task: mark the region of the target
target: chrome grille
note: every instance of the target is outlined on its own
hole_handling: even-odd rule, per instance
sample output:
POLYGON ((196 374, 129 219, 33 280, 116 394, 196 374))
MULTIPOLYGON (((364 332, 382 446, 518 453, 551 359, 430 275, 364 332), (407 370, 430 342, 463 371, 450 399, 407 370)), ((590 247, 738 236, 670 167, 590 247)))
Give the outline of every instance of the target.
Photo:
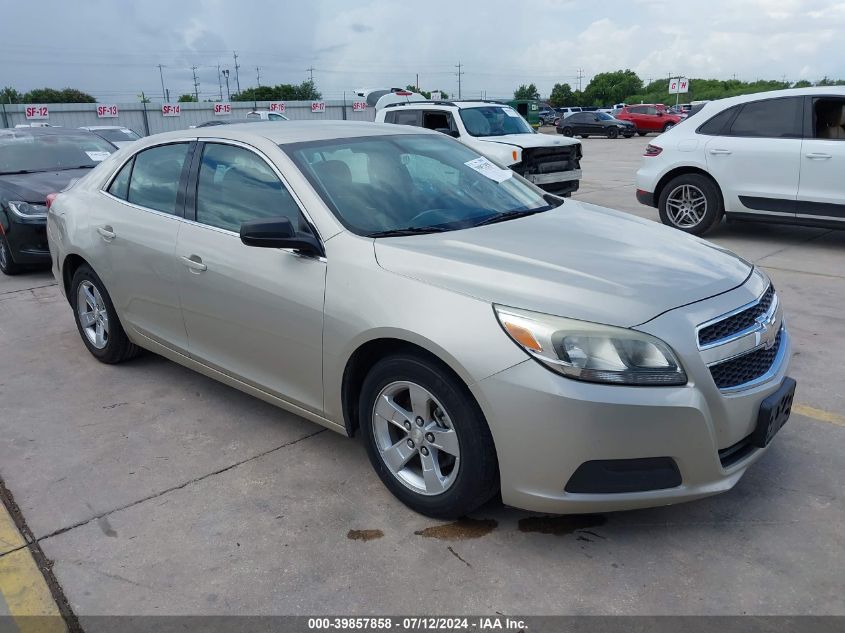
POLYGON ((772 366, 780 347, 783 331, 781 327, 772 346, 768 348, 763 347, 725 361, 709 366, 710 371, 715 383, 719 389, 726 389, 748 383, 766 374, 772 366))
POLYGON ((699 346, 706 346, 731 337, 754 326, 757 319, 768 312, 775 295, 774 287, 770 284, 757 303, 738 313, 700 329, 698 333, 699 346))

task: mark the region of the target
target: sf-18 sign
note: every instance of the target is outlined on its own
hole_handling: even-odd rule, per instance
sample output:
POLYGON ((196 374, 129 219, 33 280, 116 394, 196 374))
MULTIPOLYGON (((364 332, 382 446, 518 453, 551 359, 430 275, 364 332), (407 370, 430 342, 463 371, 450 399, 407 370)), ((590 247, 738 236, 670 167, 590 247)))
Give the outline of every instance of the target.
POLYGON ((227 115, 231 114, 231 104, 227 103, 214 103, 214 115, 227 115))
POLYGON ((47 106, 41 105, 35 106, 27 106, 25 109, 25 113, 26 119, 30 120, 35 119, 49 119, 49 111, 47 106))
POLYGON ((669 86, 669 94, 679 94, 688 93, 689 89, 689 80, 684 77, 670 79, 669 86))
POLYGON ((162 115, 165 117, 177 117, 181 115, 181 108, 180 104, 176 103, 177 104, 162 104, 162 115))
POLYGON ((119 111, 117 105, 111 104, 113 105, 99 105, 97 108, 97 114, 98 118, 117 118, 119 111))
POLYGON ((286 106, 284 102, 271 102, 269 105, 269 112, 285 113, 286 109, 286 106))
POLYGON ((312 101, 311 104, 311 109, 312 113, 324 113, 326 108, 325 102, 321 101, 312 101))
POLYGON ((352 108, 353 112, 362 112, 366 110, 366 105, 367 107, 366 101, 353 101, 352 108))

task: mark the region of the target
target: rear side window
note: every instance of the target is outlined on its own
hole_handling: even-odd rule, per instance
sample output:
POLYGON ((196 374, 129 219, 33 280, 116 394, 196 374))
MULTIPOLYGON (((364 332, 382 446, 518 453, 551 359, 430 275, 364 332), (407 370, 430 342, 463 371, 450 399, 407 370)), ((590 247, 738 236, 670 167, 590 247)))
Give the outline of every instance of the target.
POLYGON ((738 110, 739 106, 735 106, 730 108, 726 109, 712 117, 697 129, 698 133, 709 135, 718 135, 723 134, 726 128, 738 110))
POLYGON ((188 149, 188 143, 179 143, 156 147, 142 151, 135 156, 134 163, 129 184, 127 200, 131 203, 170 214, 176 214, 177 193, 188 149))
POLYGON ((127 200, 129 183, 134 159, 130 159, 118 173, 107 190, 110 194, 123 200, 127 200))
POLYGON ((744 105, 731 126, 730 134, 734 136, 776 138, 800 138, 802 134, 803 99, 799 97, 788 97, 790 98, 773 99, 751 102, 744 105))

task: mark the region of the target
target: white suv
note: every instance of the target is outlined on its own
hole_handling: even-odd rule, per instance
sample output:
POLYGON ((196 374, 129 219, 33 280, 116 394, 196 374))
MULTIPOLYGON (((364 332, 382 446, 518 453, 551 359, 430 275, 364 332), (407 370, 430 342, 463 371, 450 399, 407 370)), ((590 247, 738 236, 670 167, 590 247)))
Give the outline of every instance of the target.
POLYGON ((637 198, 641 203, 657 207, 663 223, 699 236, 718 223, 724 215, 730 219, 845 228, 845 87, 814 87, 759 93, 709 102, 698 112, 656 139, 647 147, 642 164, 636 176, 637 198))
POLYGON ((566 196, 577 190, 581 176, 580 160, 582 155, 580 141, 537 133, 516 110, 502 103, 485 101, 431 101, 391 104, 377 111, 375 121, 423 127, 447 134, 503 166, 509 168, 549 193, 566 196))

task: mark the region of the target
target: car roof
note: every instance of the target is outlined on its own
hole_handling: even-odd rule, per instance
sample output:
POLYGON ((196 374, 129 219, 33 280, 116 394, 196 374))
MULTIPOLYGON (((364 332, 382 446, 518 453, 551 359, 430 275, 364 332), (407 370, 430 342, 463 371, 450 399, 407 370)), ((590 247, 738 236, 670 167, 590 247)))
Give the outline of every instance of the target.
POLYGON ((78 129, 91 131, 104 130, 119 130, 130 129, 126 126, 110 125, 99 125, 95 126, 83 126, 78 129))
POLYGON ((724 98, 705 102, 699 112, 713 114, 736 105, 760 100, 787 97, 816 96, 836 96, 841 97, 845 96, 845 86, 815 86, 807 88, 795 88, 755 93, 724 98))
POLYGON ((90 132, 86 130, 77 128, 70 128, 54 126, 50 127, 37 127, 15 128, 0 128, 0 135, 12 135, 23 136, 27 135, 34 136, 82 136, 86 135, 95 136, 90 132))
POLYGON ((419 127, 357 121, 330 120, 326 121, 316 120, 287 121, 283 124, 270 121, 258 121, 169 132, 146 137, 145 144, 156 144, 163 141, 190 138, 218 138, 232 140, 247 140, 253 138, 264 138, 276 144, 285 144, 314 141, 372 136, 381 136, 407 134, 430 134, 438 136, 443 134, 419 127))

